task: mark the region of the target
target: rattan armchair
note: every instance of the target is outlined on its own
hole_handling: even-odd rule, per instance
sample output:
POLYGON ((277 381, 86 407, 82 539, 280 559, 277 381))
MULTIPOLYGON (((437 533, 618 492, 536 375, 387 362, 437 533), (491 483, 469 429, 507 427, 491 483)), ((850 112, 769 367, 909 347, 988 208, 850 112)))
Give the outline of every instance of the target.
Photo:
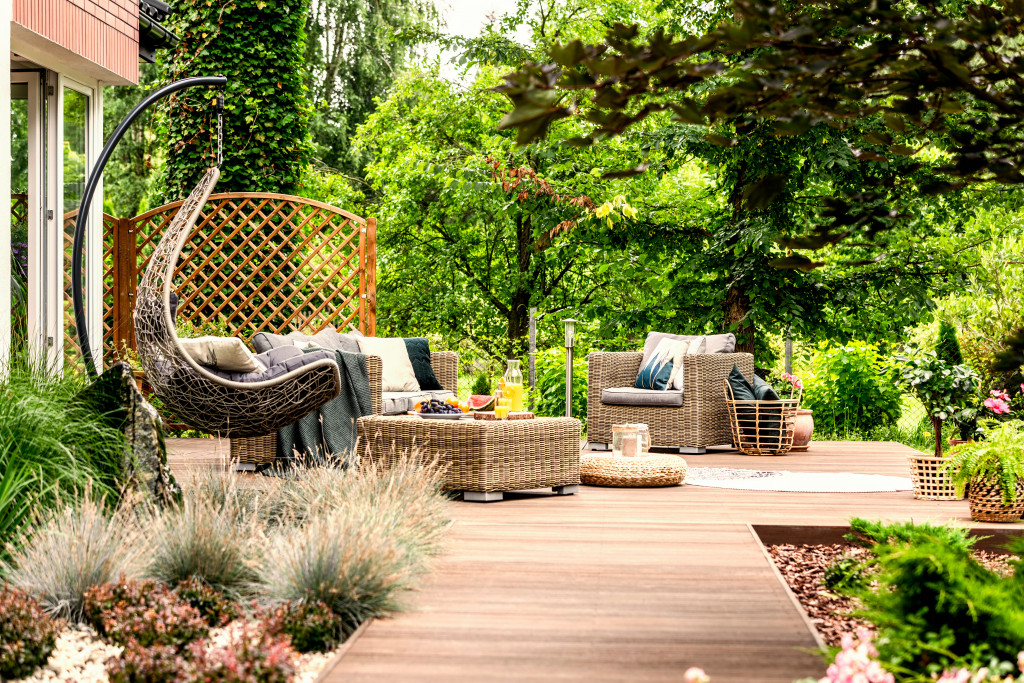
POLYGON ((652 445, 677 448, 682 453, 704 453, 706 447, 733 443, 722 384, 735 363, 747 377, 754 374, 754 359, 750 353, 702 354, 685 356, 683 402, 680 407, 612 405, 604 404, 601 399, 603 389, 634 386, 643 356, 642 352, 597 352, 589 354, 587 440, 592 444, 610 445, 613 424, 642 423, 649 426, 652 445))
MULTIPOLYGON (((445 390, 458 394, 458 355, 450 351, 431 352, 431 365, 438 381, 445 390)), ((382 369, 381 360, 379 356, 367 355, 367 369, 369 378, 373 415, 382 415, 383 411, 382 393, 382 369)))

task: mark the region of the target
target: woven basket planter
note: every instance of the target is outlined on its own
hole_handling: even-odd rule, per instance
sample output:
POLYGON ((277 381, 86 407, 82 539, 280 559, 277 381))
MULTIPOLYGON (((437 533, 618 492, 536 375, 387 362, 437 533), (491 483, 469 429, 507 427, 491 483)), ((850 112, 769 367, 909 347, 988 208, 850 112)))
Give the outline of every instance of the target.
POLYGON ((275 461, 277 448, 277 439, 276 432, 268 435, 256 437, 240 437, 230 439, 230 457, 232 462, 257 465, 271 464, 275 461))
POLYGON ((1002 501, 1002 486, 995 480, 974 479, 970 482, 968 497, 970 512, 972 520, 990 522, 1015 522, 1020 520, 1024 514, 1024 481, 1018 479, 1016 485, 1016 502, 1012 505, 1004 505, 1002 501))
POLYGON ((955 488, 949 481, 948 477, 943 468, 946 461, 945 458, 921 454, 908 457, 914 495, 915 499, 932 500, 960 500, 964 497, 956 494, 955 488))
POLYGON ((723 380, 723 384, 732 440, 736 448, 746 455, 784 455, 791 450, 795 433, 795 425, 796 413, 799 407, 799 399, 784 399, 776 401, 738 401, 732 399, 733 395, 728 380, 723 380), (769 428, 765 425, 778 425, 769 428))

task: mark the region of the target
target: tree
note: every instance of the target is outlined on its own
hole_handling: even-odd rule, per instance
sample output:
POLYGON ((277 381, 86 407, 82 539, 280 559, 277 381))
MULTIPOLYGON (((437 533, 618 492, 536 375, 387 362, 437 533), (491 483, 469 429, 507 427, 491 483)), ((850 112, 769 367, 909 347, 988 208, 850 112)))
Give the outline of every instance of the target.
MULTIPOLYGON (((301 76, 305 41, 304 29, 307 5, 298 0, 237 0, 227 5, 185 0, 173 16, 173 28, 182 40, 173 50, 161 51, 160 64, 168 81, 190 76, 224 74, 228 79, 224 117, 224 157, 218 189, 224 191, 290 192, 296 185, 311 148, 308 137, 309 111, 301 76)), ((216 163, 216 119, 213 89, 195 88, 175 94, 166 100, 165 111, 167 155, 163 181, 166 197, 185 196, 209 166, 216 163)))
MULTIPOLYGON (((118 144, 104 172, 104 198, 105 210, 117 217, 132 217, 141 213, 147 204, 151 183, 163 153, 162 148, 163 141, 157 135, 157 109, 151 108, 142 114, 132 125, 118 144)), ((142 99, 156 88, 159 82, 159 72, 155 64, 141 63, 139 70, 139 85, 129 87, 109 86, 104 89, 104 139, 108 139, 117 125, 142 99)))
POLYGON ((357 173, 368 160, 353 154, 350 142, 357 128, 376 108, 376 98, 383 97, 415 51, 418 32, 432 28, 438 19, 433 4, 428 0, 380 0, 370 3, 359 0, 312 0, 306 23, 307 42, 305 47, 306 83, 314 111, 311 126, 316 156, 321 163, 348 173, 357 173))

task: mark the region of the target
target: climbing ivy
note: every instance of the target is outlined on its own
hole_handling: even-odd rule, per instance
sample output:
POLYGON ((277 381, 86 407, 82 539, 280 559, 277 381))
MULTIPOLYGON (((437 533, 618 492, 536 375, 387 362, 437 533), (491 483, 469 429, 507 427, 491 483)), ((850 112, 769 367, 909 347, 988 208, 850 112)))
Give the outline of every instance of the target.
MULTIPOLYGON (((309 108, 302 79, 305 39, 304 26, 308 4, 299 0, 231 0, 223 4, 205 0, 181 0, 174 16, 174 30, 182 40, 176 48, 163 54, 162 66, 167 82, 185 77, 224 74, 228 79, 224 120, 224 156, 219 191, 290 192, 298 182, 301 169, 310 156, 309 127, 309 108)), ((169 199, 185 195, 209 166, 216 164, 216 134, 215 91, 211 88, 192 88, 169 98, 164 108, 167 148, 167 161, 162 185, 169 199)))

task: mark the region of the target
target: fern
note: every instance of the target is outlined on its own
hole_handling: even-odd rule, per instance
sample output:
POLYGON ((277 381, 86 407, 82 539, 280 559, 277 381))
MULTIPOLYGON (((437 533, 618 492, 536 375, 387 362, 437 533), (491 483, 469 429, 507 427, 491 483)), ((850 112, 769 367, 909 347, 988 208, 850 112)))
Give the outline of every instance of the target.
POLYGON ((1018 481, 1024 480, 1024 433, 1018 420, 999 423, 988 421, 986 427, 988 431, 984 440, 959 445, 952 450, 945 467, 959 495, 963 495, 967 484, 976 479, 1000 482, 1004 506, 1016 503, 1018 481))

